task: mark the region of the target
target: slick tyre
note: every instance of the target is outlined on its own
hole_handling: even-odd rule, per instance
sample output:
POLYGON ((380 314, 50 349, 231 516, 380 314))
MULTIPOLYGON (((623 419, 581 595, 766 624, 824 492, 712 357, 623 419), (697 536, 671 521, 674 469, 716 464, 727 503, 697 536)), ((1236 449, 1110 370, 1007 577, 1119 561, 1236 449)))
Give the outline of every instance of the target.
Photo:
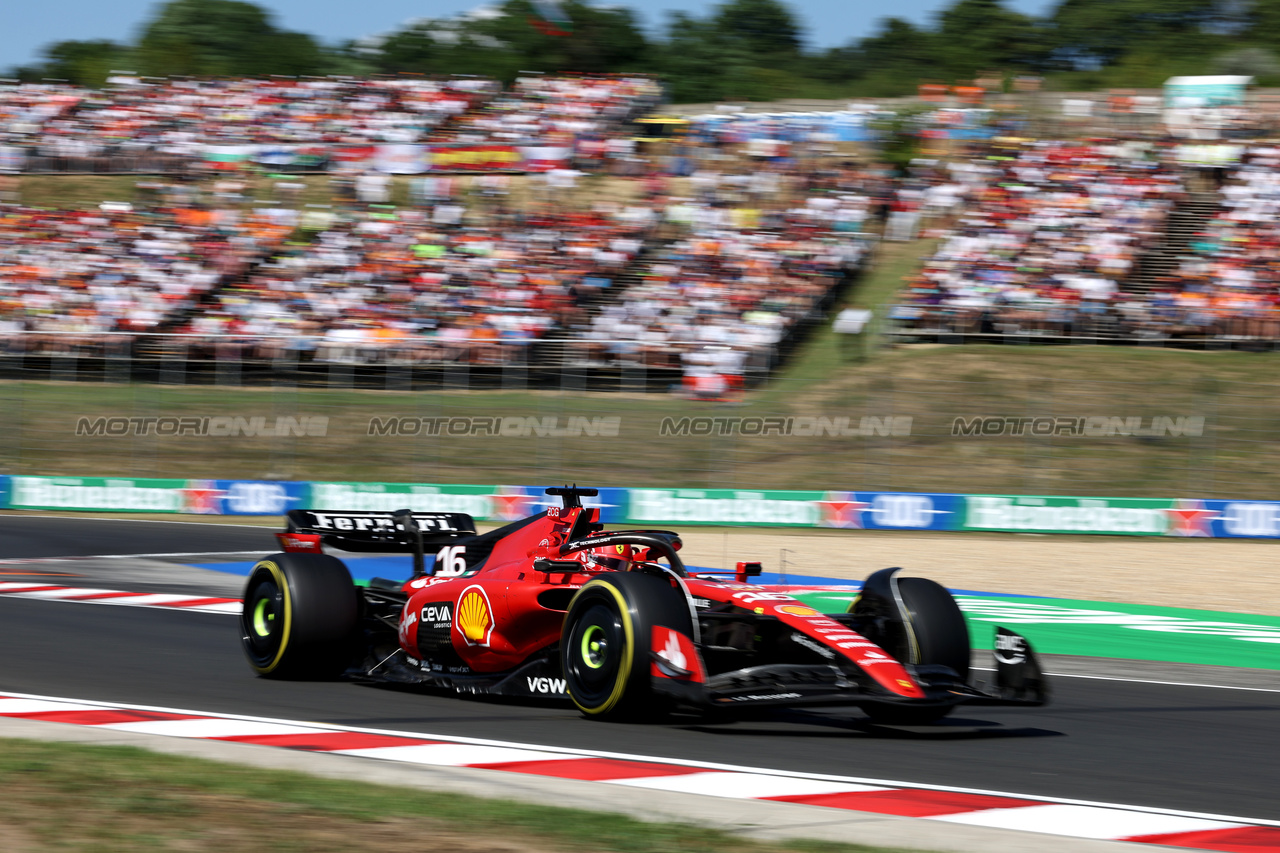
POLYGON ((922 665, 942 665, 954 670, 961 681, 967 681, 970 670, 970 636, 963 614, 950 592, 938 583, 924 578, 909 577, 898 579, 898 589, 908 611, 917 647, 915 662, 922 665))
POLYGON ((649 721, 663 718, 671 708, 670 700, 654 694, 651 684, 649 649, 654 625, 660 625, 691 634, 691 616, 684 595, 671 587, 667 579, 645 574, 619 572, 600 576, 584 584, 571 601, 561 633, 561 661, 568 692, 575 705, 590 719, 649 721))
MULTIPOLYGON (((967 681, 970 669, 970 637, 963 614, 948 590, 930 579, 907 577, 897 580, 899 593, 908 612, 915 645, 912 662, 921 665, 940 665, 953 669, 961 681, 967 681)), ((879 723, 906 725, 924 725, 943 718, 953 709, 954 705, 934 706, 908 706, 889 704, 878 705, 868 704, 862 708, 872 720, 879 723)))
POLYGON ((344 564, 334 557, 317 554, 279 553, 262 560, 252 569, 245 587, 244 604, 240 619, 243 649, 254 671, 264 678, 329 680, 341 674, 352 660, 359 623, 359 604, 358 593, 344 564))

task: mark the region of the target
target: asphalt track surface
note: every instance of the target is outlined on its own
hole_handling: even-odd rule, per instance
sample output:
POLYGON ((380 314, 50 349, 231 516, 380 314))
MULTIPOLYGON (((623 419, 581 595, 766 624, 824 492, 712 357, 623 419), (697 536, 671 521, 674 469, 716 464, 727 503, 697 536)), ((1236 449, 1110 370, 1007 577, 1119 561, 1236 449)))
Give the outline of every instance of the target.
MULTIPOLYGON (((898 731, 863 725, 856 710, 778 714, 758 719, 719 722, 690 717, 659 725, 608 724, 585 720, 569 707, 522 705, 345 683, 284 683, 254 678, 240 651, 235 618, 223 615, 0 598, 0 690, 17 692, 601 750, 813 773, 822 773, 1280 820, 1280 693, 1077 678, 1055 678, 1053 704, 1044 709, 961 708, 940 726, 898 731)), ((138 561, 120 560, 25 564, 14 560, 109 554, 271 550, 270 531, 240 527, 2 516, 0 524, 0 580, 27 580, 26 572, 66 572, 67 577, 47 576, 49 583, 129 589, 161 589, 165 580, 137 572, 138 561)), ((241 579, 211 573, 207 594, 224 594, 241 579)), ((185 590, 201 586, 200 574, 181 577, 185 590)))

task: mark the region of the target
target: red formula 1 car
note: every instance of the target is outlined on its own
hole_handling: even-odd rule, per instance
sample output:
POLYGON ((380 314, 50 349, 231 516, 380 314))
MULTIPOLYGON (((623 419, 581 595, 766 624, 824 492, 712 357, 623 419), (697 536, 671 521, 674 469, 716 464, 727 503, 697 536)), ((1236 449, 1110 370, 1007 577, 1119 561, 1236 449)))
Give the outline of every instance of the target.
POLYGON ((792 596, 785 587, 749 584, 760 564, 740 563, 735 574, 687 571, 679 556, 680 537, 665 530, 603 530, 598 510, 581 506, 581 498, 597 492, 575 488, 547 489, 565 504, 480 535, 466 514, 291 510, 282 552, 258 562, 247 579, 241 623, 244 650, 259 675, 286 678, 340 677, 426 685, 466 693, 568 699, 590 718, 650 719, 677 707, 704 709, 819 705, 857 706, 877 721, 911 724, 937 720, 959 704, 1042 705, 1047 699, 1047 684, 1028 642, 1014 633, 997 628, 995 683, 970 684, 970 642, 965 620, 949 592, 936 583, 888 569, 872 573, 846 613, 823 614, 792 596), (324 546, 349 551, 410 552, 415 571, 408 581, 375 580, 357 588, 343 562, 322 552, 324 546), (424 571, 424 551, 438 550, 432 572, 424 571))

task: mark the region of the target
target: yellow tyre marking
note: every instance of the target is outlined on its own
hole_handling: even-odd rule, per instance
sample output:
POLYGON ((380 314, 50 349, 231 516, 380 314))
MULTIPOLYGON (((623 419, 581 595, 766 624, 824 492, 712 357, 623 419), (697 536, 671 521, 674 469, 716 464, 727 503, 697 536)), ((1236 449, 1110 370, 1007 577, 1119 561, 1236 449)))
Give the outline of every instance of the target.
POLYGON ((612 584, 604 580, 597 579, 589 582, 580 589, 570 604, 570 611, 579 597, 587 590, 593 588, 603 588, 611 594, 617 603, 622 619, 626 641, 614 688, 610 696, 600 706, 588 707, 580 703, 566 684, 566 689, 575 705, 585 713, 595 715, 607 713, 617 706, 625 691, 634 659, 634 631, 629 606, 621 592, 612 584))
POLYGON ((256 573, 258 569, 265 569, 272 575, 282 593, 283 599, 283 626, 280 643, 276 656, 270 663, 262 668, 251 662, 251 666, 260 674, 269 674, 276 669, 287 650, 291 632, 291 605, 289 587, 286 579, 282 571, 276 563, 266 560, 258 563, 251 574, 256 573))

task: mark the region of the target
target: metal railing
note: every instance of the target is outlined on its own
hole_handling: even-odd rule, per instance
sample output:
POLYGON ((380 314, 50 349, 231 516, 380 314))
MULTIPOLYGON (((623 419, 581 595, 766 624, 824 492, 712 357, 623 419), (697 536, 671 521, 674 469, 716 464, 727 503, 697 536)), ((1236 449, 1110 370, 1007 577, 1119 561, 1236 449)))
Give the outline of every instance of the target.
MULTIPOLYGON (((489 340, 410 338, 391 340, 346 340, 329 336, 165 334, 57 331, 0 333, 0 379, 96 382, 153 382, 171 385, 270 386, 284 384, 301 387, 471 390, 501 388, 524 388, 608 391, 665 392, 682 382, 688 366, 686 356, 711 348, 719 352, 730 348, 702 342, 671 342, 660 345, 631 339, 500 337, 489 340)), ((740 350, 732 371, 741 387, 757 387, 783 359, 786 351, 777 345, 740 350)))
POLYGON ((134 152, 105 151, 97 153, 79 155, 61 154, 46 154, 29 151, 23 159, 21 171, 28 174, 50 174, 63 173, 86 174, 159 174, 187 172, 200 158, 187 155, 144 149, 134 152))
POLYGON ((1104 344, 1202 349, 1244 349, 1252 351, 1280 349, 1280 317, 1203 315, 1172 317, 1153 307, 1128 315, 1110 309, 1094 313, 1077 313, 1066 310, 1011 308, 920 307, 910 306, 881 306, 880 313, 886 319, 882 334, 888 344, 932 343, 959 344, 971 343, 1026 344, 1104 344))

